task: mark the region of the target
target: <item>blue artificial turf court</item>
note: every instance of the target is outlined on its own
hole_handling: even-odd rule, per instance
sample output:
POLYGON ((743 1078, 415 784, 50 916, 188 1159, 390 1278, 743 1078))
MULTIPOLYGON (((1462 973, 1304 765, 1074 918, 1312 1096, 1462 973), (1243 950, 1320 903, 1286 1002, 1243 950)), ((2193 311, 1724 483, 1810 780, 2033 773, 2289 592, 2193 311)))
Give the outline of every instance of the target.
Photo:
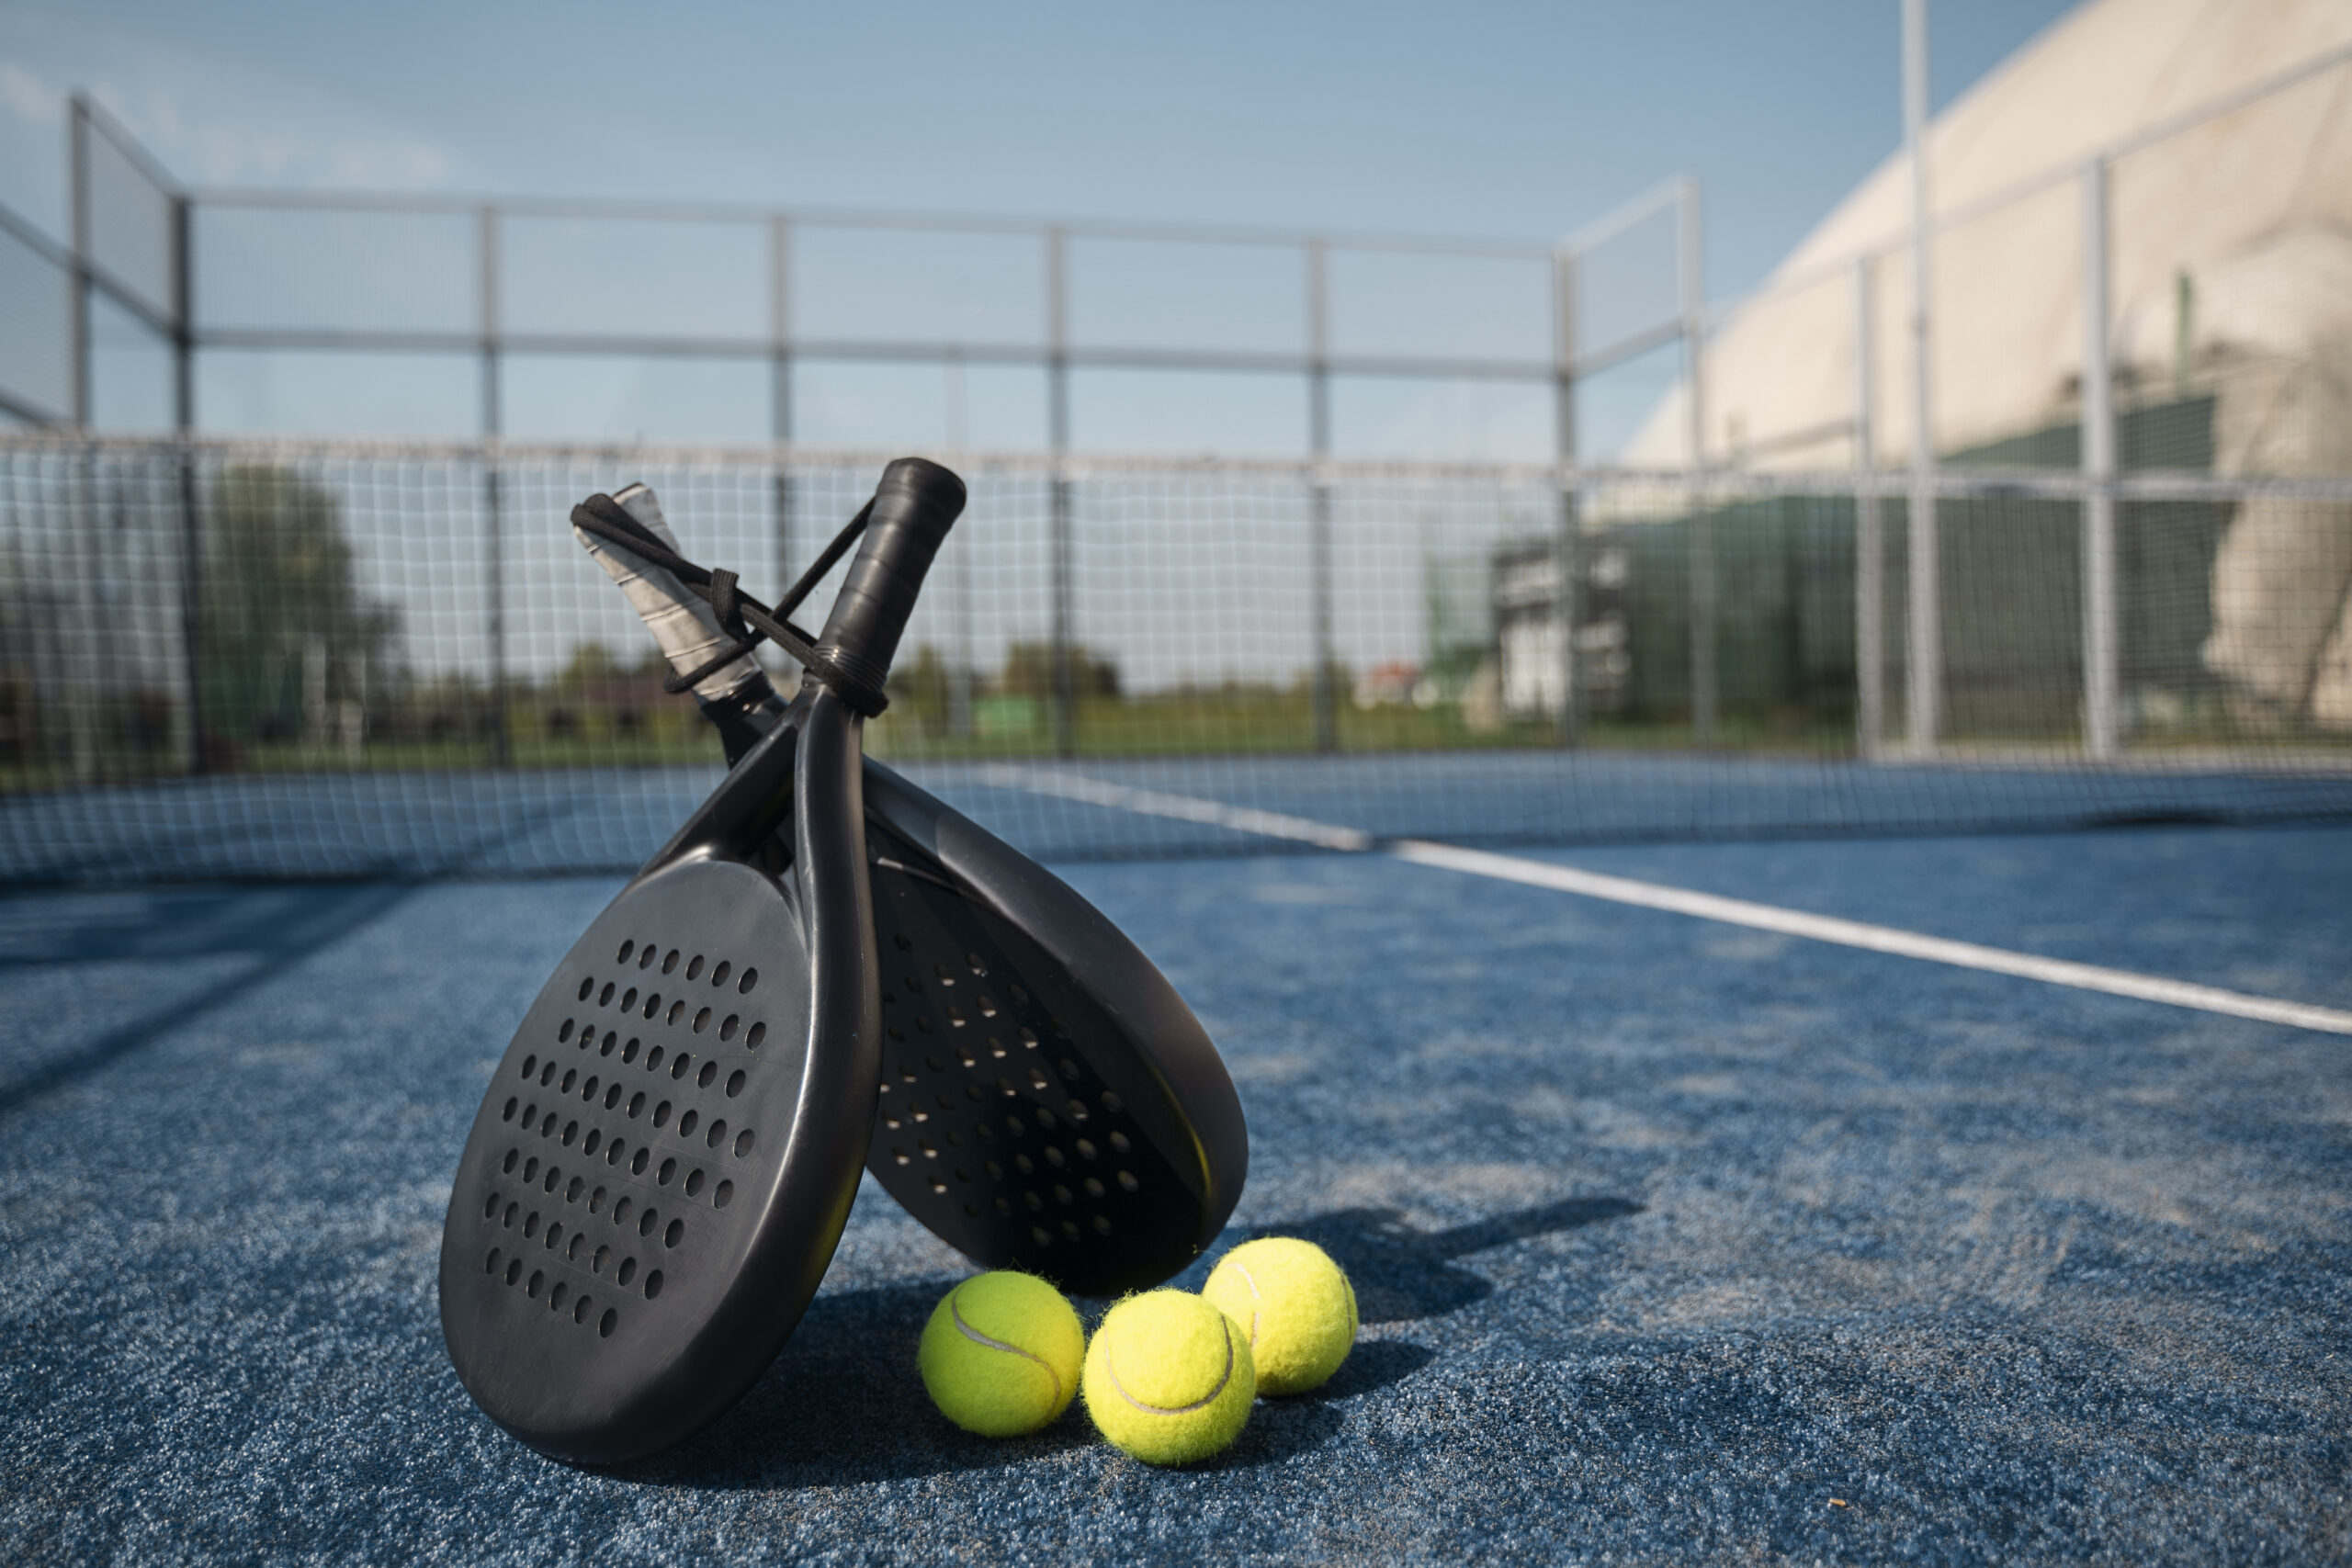
MULTIPOLYGON (((1554 1561, 2317 1562, 2352 1554, 2352 1040, 2344 1033, 1885 952, 1372 853, 1325 853, 1159 814, 1176 857, 1061 864, 1170 974, 1225 1051, 1250 1119, 1251 1176, 1225 1244, 1268 1231, 1316 1238, 1351 1272, 1365 1322, 1353 1357, 1320 1393, 1261 1404, 1236 1448, 1196 1471, 1152 1472, 1097 1440, 1080 1407, 1036 1438, 994 1442, 956 1431, 926 1402, 913 1363, 922 1322, 966 1267, 867 1182, 819 1300, 762 1384, 718 1425, 658 1460, 598 1472, 544 1461, 490 1426, 454 1380, 439 1340, 435 1271, 452 1168, 487 1075, 546 973, 620 883, 616 875, 62 887, 0 898, 0 1558, 19 1562, 707 1562, 1554 1561)), ((2140 826, 2053 833, 1904 837, 1519 848, 1512 859, 2274 1000, 2352 1025, 2352 830, 2341 825, 2140 826)), ((1102 810, 1150 807, 1184 781, 1125 776, 1102 810)))

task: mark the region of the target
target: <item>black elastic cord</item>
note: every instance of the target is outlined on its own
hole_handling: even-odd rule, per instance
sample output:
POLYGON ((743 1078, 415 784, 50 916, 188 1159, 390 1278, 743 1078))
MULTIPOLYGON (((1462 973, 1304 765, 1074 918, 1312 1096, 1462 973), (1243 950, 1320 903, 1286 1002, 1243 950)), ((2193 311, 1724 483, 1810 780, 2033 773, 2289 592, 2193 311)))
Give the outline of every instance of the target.
POLYGON ((571 523, 585 532, 617 546, 666 570, 708 602, 730 645, 694 671, 672 675, 662 682, 666 693, 683 694, 722 667, 752 652, 762 641, 772 641, 864 717, 876 717, 888 707, 888 698, 879 686, 844 671, 817 649, 811 636, 786 618, 848 550, 866 526, 873 504, 869 500, 774 609, 741 591, 737 575, 723 569, 707 570, 684 558, 608 496, 598 492, 577 505, 571 513, 571 523))

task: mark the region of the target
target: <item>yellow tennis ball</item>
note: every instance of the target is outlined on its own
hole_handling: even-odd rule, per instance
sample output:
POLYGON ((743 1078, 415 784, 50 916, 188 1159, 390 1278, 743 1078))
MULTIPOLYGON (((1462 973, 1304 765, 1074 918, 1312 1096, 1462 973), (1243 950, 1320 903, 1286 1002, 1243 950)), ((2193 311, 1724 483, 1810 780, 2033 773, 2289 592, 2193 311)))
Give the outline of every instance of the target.
POLYGON ((983 1436, 1008 1437, 1032 1432, 1050 1424, 1066 1409, 1077 1389, 1085 1346, 1084 1330, 1072 1306, 1052 1285, 1024 1273, 998 1270, 967 1280, 950 1292, 935 1308, 922 1337, 918 1360, 924 1385, 939 1409, 958 1426, 983 1436))
POLYGON ((1227 1253, 1209 1277, 1201 1292, 1239 1324, 1249 1337, 1260 1393, 1277 1396, 1307 1392, 1327 1381, 1350 1354, 1359 1324, 1355 1295, 1343 1271, 1320 1247, 1301 1239, 1276 1237, 1250 1241, 1227 1253))
POLYGON ((1256 1393, 1255 1377, 1248 1344, 1230 1319, 1198 1295, 1158 1289, 1116 1303, 1097 1328, 1087 1352, 1082 1384, 1089 1413, 1106 1438, 1134 1458, 1157 1465, 1182 1465, 1205 1459, 1227 1447, 1245 1427, 1256 1393))

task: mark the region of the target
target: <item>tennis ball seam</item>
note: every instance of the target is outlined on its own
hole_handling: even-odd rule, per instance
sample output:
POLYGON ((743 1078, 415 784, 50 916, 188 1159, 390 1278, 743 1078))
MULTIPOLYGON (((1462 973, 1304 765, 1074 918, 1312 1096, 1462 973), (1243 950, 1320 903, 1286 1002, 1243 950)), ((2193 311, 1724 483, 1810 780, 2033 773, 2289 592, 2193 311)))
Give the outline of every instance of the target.
POLYGON ((1046 1374, 1052 1385, 1054 1401, 1058 1403, 1062 1396, 1059 1377, 1052 1366, 1038 1355, 1020 1346, 998 1340, 978 1330, 962 1318, 956 1299, 962 1290, 960 1285, 949 1297, 948 1304, 954 1326, 967 1339, 983 1347, 1017 1355, 1032 1362, 1046 1374))
POLYGON ((1114 1389, 1130 1406, 1147 1415, 1173 1416, 1193 1413, 1210 1406, 1224 1393, 1231 1380, 1235 1363, 1235 1356, 1229 1323, 1220 1323, 1226 1351, 1225 1366, 1215 1386, 1202 1398, 1185 1405, 1171 1407, 1155 1405, 1140 1401, 1126 1390, 1117 1372, 1115 1362, 1116 1342, 1105 1346, 1104 1367, 1114 1389))
POLYGON ((1244 1263, 1237 1258, 1229 1258, 1225 1261, 1242 1278, 1249 1288, 1251 1297, 1251 1317, 1249 1338, 1254 1352, 1257 1346, 1262 1303, 1262 1295, 1254 1279, 1244 1263))

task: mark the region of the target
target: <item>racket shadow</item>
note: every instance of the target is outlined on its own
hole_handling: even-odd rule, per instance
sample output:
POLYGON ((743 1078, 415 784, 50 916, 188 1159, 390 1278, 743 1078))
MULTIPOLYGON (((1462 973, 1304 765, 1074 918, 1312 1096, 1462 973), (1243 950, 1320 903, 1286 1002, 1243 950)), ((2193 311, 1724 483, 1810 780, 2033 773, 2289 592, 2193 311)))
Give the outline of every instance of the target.
POLYGON ((1570 1199, 1525 1208, 1441 1231, 1416 1231, 1399 1211, 1388 1208, 1362 1208, 1336 1211, 1253 1231, 1246 1240, 1261 1235, 1296 1235, 1322 1247, 1346 1271, 1356 1291, 1361 1321, 1368 1324, 1405 1322, 1443 1315, 1491 1296, 1494 1284, 1456 1261, 1487 1249, 1636 1214, 1644 1205, 1623 1198, 1604 1196, 1570 1199))

